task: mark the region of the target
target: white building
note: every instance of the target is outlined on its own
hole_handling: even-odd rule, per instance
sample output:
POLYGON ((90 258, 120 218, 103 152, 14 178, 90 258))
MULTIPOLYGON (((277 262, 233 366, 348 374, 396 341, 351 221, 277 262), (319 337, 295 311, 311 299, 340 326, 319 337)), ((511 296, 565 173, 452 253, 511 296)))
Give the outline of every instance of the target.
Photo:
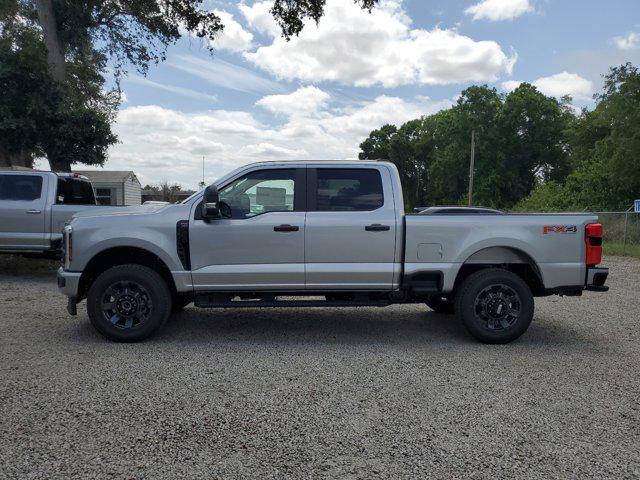
POLYGON ((82 171, 76 170, 75 172, 87 176, 93 185, 98 203, 104 205, 141 205, 141 185, 133 171, 86 170, 82 171))

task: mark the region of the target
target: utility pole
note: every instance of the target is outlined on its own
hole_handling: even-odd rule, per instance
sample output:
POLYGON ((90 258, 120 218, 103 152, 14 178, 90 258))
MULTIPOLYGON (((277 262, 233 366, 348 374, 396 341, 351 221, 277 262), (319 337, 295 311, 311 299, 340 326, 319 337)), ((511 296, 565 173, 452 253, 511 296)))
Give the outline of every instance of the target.
POLYGON ((471 142, 471 154, 470 158, 469 179, 468 202, 468 206, 472 207, 473 203, 473 191, 474 171, 475 149, 475 130, 472 129, 471 142))
POLYGON ((203 155, 202 160, 202 181, 198 183, 200 188, 204 188, 206 186, 205 179, 205 158, 203 155))

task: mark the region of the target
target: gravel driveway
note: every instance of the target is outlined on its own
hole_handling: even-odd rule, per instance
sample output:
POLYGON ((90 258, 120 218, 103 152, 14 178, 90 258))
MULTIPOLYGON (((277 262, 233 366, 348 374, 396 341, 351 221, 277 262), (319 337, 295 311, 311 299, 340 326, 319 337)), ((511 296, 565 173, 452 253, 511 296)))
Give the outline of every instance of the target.
POLYGON ((420 478, 640 478, 640 260, 609 257, 605 262, 611 269, 609 294, 586 293, 582 298, 539 298, 533 325, 518 342, 502 346, 479 345, 450 317, 436 314, 421 305, 350 309, 204 310, 188 308, 153 339, 141 344, 115 344, 104 340, 90 326, 82 303, 77 318, 66 315, 64 298, 56 292, 54 274, 0 273, 0 476, 7 478, 420 478))

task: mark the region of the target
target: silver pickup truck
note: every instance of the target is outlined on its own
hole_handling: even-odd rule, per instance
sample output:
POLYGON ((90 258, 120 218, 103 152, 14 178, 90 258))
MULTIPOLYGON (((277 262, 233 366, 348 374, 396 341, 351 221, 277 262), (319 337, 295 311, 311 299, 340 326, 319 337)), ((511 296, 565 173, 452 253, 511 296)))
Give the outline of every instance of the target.
POLYGON ((535 297, 554 294, 581 295, 584 290, 606 291, 607 269, 598 267, 602 252, 602 228, 591 214, 507 214, 483 210, 447 209, 406 216, 399 176, 393 163, 374 161, 307 161, 258 163, 239 168, 179 204, 126 208, 97 215, 90 212, 77 214, 64 231, 64 265, 58 272, 59 290, 69 297, 68 312, 76 315, 76 304, 86 297, 89 320, 100 333, 115 341, 137 341, 149 337, 177 310, 192 302, 198 307, 226 308, 251 307, 385 306, 398 303, 423 303, 440 313, 455 313, 474 337, 487 343, 506 343, 524 334, 533 318, 535 297))
POLYGON ((0 253, 16 253, 49 257, 55 257, 61 255, 62 229, 75 213, 90 208, 96 208, 96 199, 92 185, 86 177, 73 173, 57 173, 41 171, 22 170, 16 171, 0 170, 0 253))

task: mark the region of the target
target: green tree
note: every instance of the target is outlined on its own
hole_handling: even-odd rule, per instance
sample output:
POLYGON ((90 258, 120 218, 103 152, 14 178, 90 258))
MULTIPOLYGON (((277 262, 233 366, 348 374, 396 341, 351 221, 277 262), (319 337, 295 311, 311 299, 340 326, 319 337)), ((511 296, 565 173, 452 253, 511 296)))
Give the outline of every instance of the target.
POLYGON ((625 210, 631 206, 633 200, 640 197, 640 73, 636 67, 628 63, 617 67, 613 67, 605 77, 603 92, 595 96, 597 104, 593 111, 586 111, 572 124, 568 134, 570 149, 569 163, 576 168, 559 184, 550 185, 542 181, 532 194, 517 205, 519 210, 585 210, 625 210))
MULTIPOLYGON (((0 165, 18 162, 29 164, 35 156, 46 155, 53 170, 69 171, 73 163, 101 164, 105 161, 107 148, 117 140, 110 127, 120 100, 119 87, 113 92, 104 92, 105 74, 112 71, 117 85, 130 66, 145 75, 150 65, 164 60, 167 47, 177 41, 184 32, 206 40, 210 51, 217 34, 225 28, 220 18, 213 12, 201 7, 204 0, 3 0, 0 4, 0 37, 1 49, 0 80, 12 86, 21 80, 31 87, 36 95, 30 99, 28 109, 19 104, 26 93, 15 90, 4 90, 0 108, 11 116, 1 125, 12 135, 0 137, 0 165), (16 137, 23 127, 29 132, 21 139, 16 137)), ((272 12, 287 39, 300 32, 306 19, 319 20, 323 14, 324 0, 275 0, 272 12)), ((355 0, 363 8, 371 10, 378 0, 355 0)))
MULTIPOLYGON (((501 113, 497 134, 502 135, 503 143, 502 148, 507 164, 505 168, 511 176, 507 181, 508 199, 505 203, 510 206, 531 192, 538 180, 547 181, 562 181, 570 171, 568 134, 568 130, 575 120, 574 115, 562 104, 555 99, 542 94, 532 85, 523 83, 506 97, 501 113)), ((503 182, 504 178, 496 178, 497 183, 503 182)))
POLYGON ((368 159, 388 159, 390 155, 389 145, 392 139, 397 133, 397 127, 393 125, 387 124, 378 129, 372 131, 367 139, 364 140, 360 145, 361 151, 359 154, 359 159, 363 160, 368 159))
POLYGON ((32 167, 34 155, 42 155, 42 150, 38 148, 40 132, 49 108, 47 100, 52 94, 51 84, 48 80, 44 53, 33 32, 27 31, 8 37, 5 29, 0 36, 0 89, 3 93, 0 97, 0 165, 11 166, 32 167))
POLYGON ((439 133, 436 139, 436 151, 433 162, 429 169, 429 195, 430 203, 447 204, 466 204, 472 130, 476 131, 474 203, 495 206, 501 204, 501 189, 496 190, 494 184, 496 166, 503 164, 503 159, 500 146, 500 136, 496 134, 496 126, 502 103, 501 97, 494 88, 483 86, 472 86, 462 92, 455 106, 445 114, 438 115, 437 129, 439 133))
POLYGON ((395 163, 402 178, 407 207, 429 204, 464 204, 467 200, 471 132, 476 131, 474 198, 474 204, 505 208, 510 207, 533 189, 538 178, 546 180, 564 178, 569 169, 567 131, 574 117, 565 106, 554 99, 543 95, 530 85, 523 84, 505 97, 487 86, 472 86, 463 91, 453 108, 409 122, 399 128, 389 125, 374 131, 362 144, 360 158, 384 157, 395 163))
POLYGON ((116 101, 114 96, 102 90, 103 79, 80 64, 71 64, 74 81, 69 83, 63 92, 49 76, 46 58, 46 51, 37 29, 25 22, 19 21, 6 21, 0 35, 0 90, 4 93, 0 98, 0 164, 30 167, 35 156, 47 155, 50 159, 63 158, 68 164, 79 161, 86 163, 100 164, 104 159, 108 146, 116 140, 109 127, 116 101))

